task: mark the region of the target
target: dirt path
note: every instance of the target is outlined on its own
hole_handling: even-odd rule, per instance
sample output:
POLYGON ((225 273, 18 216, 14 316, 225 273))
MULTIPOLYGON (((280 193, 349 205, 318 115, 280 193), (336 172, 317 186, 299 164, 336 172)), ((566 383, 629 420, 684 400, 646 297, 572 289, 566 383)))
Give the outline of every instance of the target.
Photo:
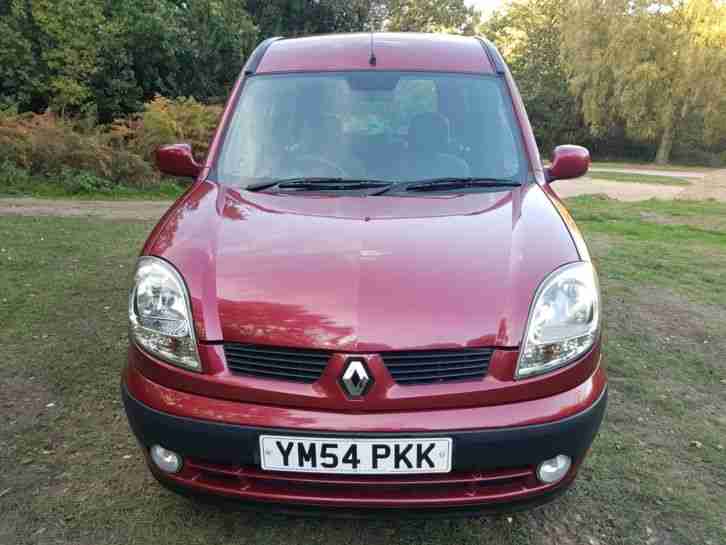
POLYGON ((581 179, 557 181, 552 186, 557 194, 562 198, 593 194, 605 194, 612 198, 623 201, 639 201, 654 198, 669 200, 675 199, 685 188, 681 186, 674 186, 655 184, 633 183, 627 183, 615 181, 598 180, 585 177, 581 179))
POLYGON ((678 199, 683 199, 702 200, 713 199, 726 202, 726 169, 716 171, 711 174, 701 181, 696 181, 690 186, 683 188, 683 192, 678 195, 678 199))
POLYGON ((172 201, 87 201, 67 199, 0 198, 0 215, 45 216, 76 217, 98 217, 106 219, 129 220, 158 220, 170 205, 172 201))
MULTIPOLYGON (((615 199, 625 201, 639 201, 654 198, 667 200, 680 199, 702 200, 713 199, 726 202, 726 169, 707 173, 688 173, 691 180, 691 186, 671 186, 658 184, 630 183, 583 178, 575 180, 555 182, 553 186, 558 194, 563 198, 592 194, 605 194, 615 199), (693 174, 698 174, 702 178, 695 178, 693 174)), ((159 219, 170 205, 171 201, 87 201, 67 199, 0 198, 0 215, 80 217, 97 217, 106 219, 151 221, 159 219)), ((659 175, 671 175, 681 178, 685 173, 657 171, 659 175)))
MULTIPOLYGON (((726 170, 720 170, 709 173, 693 173, 689 174, 691 186, 671 186, 659 184, 631 183, 593 179, 588 177, 578 179, 555 182, 553 186, 558 195, 563 198, 592 194, 605 194, 615 199, 625 201, 634 201, 647 200, 652 198, 668 200, 679 199, 687 199, 700 200, 713 199, 726 202, 726 170), (699 174, 700 178, 694 178, 692 174, 699 174)), ((658 175, 671 176, 673 172, 658 171, 658 175)), ((677 172, 675 177, 682 177, 686 172, 677 172)), ((633 169, 627 172, 635 172, 633 169)))
POLYGON ((605 168, 596 166, 590 169, 590 172, 617 173, 644 175, 651 175, 655 176, 679 178, 700 179, 707 177, 710 173, 706 172, 690 171, 681 171, 635 168, 605 168))

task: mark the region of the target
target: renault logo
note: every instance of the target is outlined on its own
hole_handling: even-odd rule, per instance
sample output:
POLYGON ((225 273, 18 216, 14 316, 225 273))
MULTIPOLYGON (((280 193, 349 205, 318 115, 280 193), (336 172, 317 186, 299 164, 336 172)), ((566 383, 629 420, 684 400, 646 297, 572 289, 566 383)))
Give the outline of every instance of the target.
POLYGON ((349 358, 346 362, 340 382, 345 392, 351 397, 362 397, 368 389, 373 384, 373 379, 369 372, 363 359, 359 358, 349 358))

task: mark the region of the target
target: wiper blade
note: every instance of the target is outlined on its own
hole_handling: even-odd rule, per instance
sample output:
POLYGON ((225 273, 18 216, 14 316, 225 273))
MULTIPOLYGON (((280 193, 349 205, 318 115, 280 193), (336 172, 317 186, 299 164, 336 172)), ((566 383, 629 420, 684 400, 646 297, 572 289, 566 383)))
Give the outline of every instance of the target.
POLYGON ((259 191, 276 187, 280 189, 323 190, 343 190, 374 189, 391 186, 392 182, 370 179, 351 179, 339 177, 299 177, 285 179, 271 180, 250 184, 245 188, 249 191, 259 191))
POLYGON ((434 191, 475 187, 519 187, 521 184, 510 179, 487 178, 469 177, 447 177, 445 178, 437 178, 406 183, 403 188, 406 191, 417 191, 421 192, 428 191, 434 191))

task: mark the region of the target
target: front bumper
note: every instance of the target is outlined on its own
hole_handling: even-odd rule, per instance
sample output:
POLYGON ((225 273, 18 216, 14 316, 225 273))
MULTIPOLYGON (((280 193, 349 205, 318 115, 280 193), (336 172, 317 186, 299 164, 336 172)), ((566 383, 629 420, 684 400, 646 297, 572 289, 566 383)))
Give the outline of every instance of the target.
MULTIPOLYGON (((159 444, 184 456, 185 464, 181 472, 174 475, 162 474, 150 464, 153 474, 164 484, 176 490, 230 497, 238 500, 306 507, 375 509, 380 508, 428 508, 463 509, 475 507, 513 509, 539 503, 556 495, 571 483, 597 432, 605 411, 607 393, 603 371, 599 368, 584 385, 560 395, 563 399, 578 398, 582 408, 573 414, 562 406, 564 417, 544 423, 479 429, 456 429, 459 412, 472 409, 446 409, 452 429, 422 430, 422 413, 396 413, 397 431, 361 431, 359 414, 337 415, 339 419, 349 420, 350 426, 339 420, 335 430, 311 429, 298 410, 294 413, 300 419, 283 418, 277 426, 267 417, 265 427, 257 424, 266 407, 249 405, 249 424, 245 424, 239 413, 230 414, 226 422, 212 399, 207 418, 198 418, 200 399, 196 399, 194 417, 186 416, 172 390, 165 389, 165 395, 155 396, 160 388, 131 368, 126 371, 123 387, 123 398, 130 425, 148 455, 148 446, 159 444), (262 433, 304 436, 409 437, 437 436, 453 438, 453 472, 443 475, 367 476, 295 474, 260 470, 258 439, 262 433), (536 480, 536 464, 558 454, 568 454, 573 460, 573 467, 563 480, 553 485, 545 485, 536 480)), ((548 399, 523 402, 536 410, 537 402, 549 409, 556 400, 548 399)), ((192 394, 180 394, 184 399, 192 394)))

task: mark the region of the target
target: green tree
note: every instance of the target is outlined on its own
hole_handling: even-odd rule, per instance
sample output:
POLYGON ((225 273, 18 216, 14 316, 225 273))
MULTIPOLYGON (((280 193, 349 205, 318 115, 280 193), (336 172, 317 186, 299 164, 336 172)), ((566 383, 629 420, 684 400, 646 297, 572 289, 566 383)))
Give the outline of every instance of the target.
POLYGON ((475 34, 479 21, 479 14, 474 8, 467 6, 463 0, 383 0, 376 3, 373 9, 378 23, 382 25, 384 30, 411 32, 431 32, 442 31, 465 34, 475 34))
POLYGON ((570 75, 571 89, 582 101, 583 113, 595 132, 603 133, 615 124, 622 124, 631 135, 658 141, 656 163, 667 163, 676 137, 688 121, 690 114, 698 114, 704 120, 701 129, 705 141, 717 139, 726 121, 726 5, 718 0, 577 0, 572 3, 563 27, 563 57, 570 75))
POLYGON ((480 28, 480 32, 495 42, 505 58, 519 87, 541 149, 547 153, 557 144, 585 142, 588 135, 575 97, 570 91, 566 74, 560 59, 560 46, 562 38, 562 24, 566 14, 567 0, 513 0, 502 10, 494 13, 480 28))
POLYGON ((244 5, 255 23, 259 28, 261 36, 266 37, 281 35, 286 37, 314 34, 338 32, 349 32, 365 30, 369 17, 369 13, 371 6, 371 0, 247 0, 244 5))
POLYGON ((2 48, 3 72, 14 75, 22 88, 13 90, 13 83, 2 83, 2 93, 15 96, 16 101, 26 106, 35 106, 44 103, 61 112, 67 109, 82 110, 93 102, 93 93, 88 82, 97 72, 99 51, 106 28, 107 21, 102 12, 101 5, 95 0, 67 0, 60 2, 49 0, 14 0, 0 23, 0 33, 10 32, 2 48))
POLYGON ((135 78, 145 100, 149 100, 157 94, 173 97, 192 96, 200 100, 208 100, 225 96, 259 38, 257 29, 239 0, 125 0, 121 2, 107 0, 112 18, 119 26, 123 44, 118 46, 127 52, 135 78))

